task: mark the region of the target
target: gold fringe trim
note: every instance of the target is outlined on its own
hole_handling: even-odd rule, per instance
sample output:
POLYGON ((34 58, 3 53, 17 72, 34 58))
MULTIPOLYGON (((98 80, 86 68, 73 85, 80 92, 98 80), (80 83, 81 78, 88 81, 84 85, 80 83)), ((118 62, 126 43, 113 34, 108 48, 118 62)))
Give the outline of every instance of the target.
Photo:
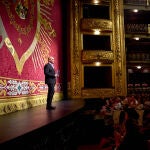
MULTIPOLYGON (((46 102, 47 94, 45 95, 40 95, 25 97, 16 98, 6 99, 6 102, 4 99, 1 101, 0 102, 0 115, 4 115, 10 113, 22 110, 34 107, 41 105, 46 104, 46 102)), ((56 93, 54 96, 54 97, 53 101, 56 102, 54 101, 58 101, 62 100, 63 96, 63 94, 61 93, 56 93)))

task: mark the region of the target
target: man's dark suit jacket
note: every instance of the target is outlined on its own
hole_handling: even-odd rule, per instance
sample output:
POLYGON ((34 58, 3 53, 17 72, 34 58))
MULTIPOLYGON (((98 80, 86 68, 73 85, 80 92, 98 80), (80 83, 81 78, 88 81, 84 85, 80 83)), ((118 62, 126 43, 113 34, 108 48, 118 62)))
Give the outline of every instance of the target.
POLYGON ((56 81, 55 75, 55 71, 51 64, 49 63, 47 63, 44 67, 45 80, 45 84, 48 84, 46 85, 51 84, 55 85, 56 81))

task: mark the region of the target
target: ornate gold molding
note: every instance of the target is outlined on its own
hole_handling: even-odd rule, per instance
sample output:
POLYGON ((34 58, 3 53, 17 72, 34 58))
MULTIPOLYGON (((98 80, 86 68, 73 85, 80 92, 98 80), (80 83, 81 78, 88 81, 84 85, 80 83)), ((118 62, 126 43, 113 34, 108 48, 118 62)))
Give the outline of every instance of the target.
POLYGON ((80 97, 81 93, 80 86, 80 78, 81 80, 80 76, 81 72, 80 71, 80 57, 79 48, 80 44, 78 43, 80 43, 79 34, 79 15, 78 17, 79 13, 79 0, 72 0, 71 7, 72 5, 72 11, 73 9, 72 13, 73 17, 72 17, 73 19, 71 23, 73 27, 72 30, 73 28, 72 35, 70 36, 74 37, 71 39, 73 40, 72 43, 73 44, 71 50, 72 48, 71 55, 71 70, 72 68, 71 77, 71 93, 72 97, 76 97, 76 98, 80 97))
POLYGON ((102 32, 104 31, 107 32, 112 32, 112 21, 104 19, 97 19, 89 18, 91 19, 87 18, 89 19, 81 19, 81 31, 93 31, 98 30, 102 32))
MULTIPOLYGON (((1 98, 0 105, 0 115, 2 115, 14 112, 21 110, 27 109, 30 108, 41 105, 46 104, 46 102, 47 94, 43 94, 43 95, 30 96, 26 97, 16 98, 7 99, 6 101, 6 99, 2 100, 1 98)), ((58 101, 62 99, 63 95, 62 93, 55 93, 53 100, 53 102, 58 101)))
POLYGON ((105 64, 112 64, 114 60, 113 52, 111 51, 96 50, 83 50, 81 54, 82 63, 92 63, 98 61, 99 61, 105 64))
POLYGON ((6 102, 6 99, 5 102, 1 101, 0 104, 0 115, 2 115, 14 112, 16 111, 25 109, 33 107, 47 103, 46 102, 46 95, 38 95, 38 96, 22 97, 20 98, 22 99, 18 98, 12 98, 6 102))
POLYGON ((124 43, 125 39, 124 40, 124 35, 123 16, 123 5, 122 1, 118 0, 114 0, 113 2, 112 0, 112 18, 114 27, 113 30, 113 35, 112 44, 113 42, 112 48, 114 51, 114 56, 115 76, 115 91, 116 95, 126 95, 126 62, 125 60, 126 56, 124 43))
POLYGON ((115 90, 113 89, 107 89, 109 88, 105 89, 97 89, 93 88, 95 89, 82 89, 82 97, 87 98, 94 98, 109 97, 113 97, 115 94, 115 90))
POLYGON ((71 30, 70 37, 71 37, 70 41, 71 57, 70 56, 71 64, 71 74, 70 91, 71 98, 89 98, 102 97, 100 96, 106 97, 117 96, 122 96, 126 95, 126 61, 126 56, 124 42, 124 37, 123 14, 123 1, 117 0, 99 0, 97 5, 102 5, 102 3, 107 3, 110 7, 110 15, 111 20, 104 19, 86 18, 82 18, 82 4, 87 3, 94 4, 94 0, 72 0, 71 9, 71 13, 72 15, 70 19, 71 21, 71 30), (103 66, 107 66, 110 64, 112 68, 112 83, 113 87, 112 89, 108 88, 104 89, 84 89, 84 65, 92 65, 90 64, 96 61, 101 61, 103 64, 103 66), (103 50, 105 49, 95 50, 83 50, 83 34, 95 35, 94 30, 98 30, 103 33, 111 36, 111 42, 110 40, 111 47, 111 51, 103 50))

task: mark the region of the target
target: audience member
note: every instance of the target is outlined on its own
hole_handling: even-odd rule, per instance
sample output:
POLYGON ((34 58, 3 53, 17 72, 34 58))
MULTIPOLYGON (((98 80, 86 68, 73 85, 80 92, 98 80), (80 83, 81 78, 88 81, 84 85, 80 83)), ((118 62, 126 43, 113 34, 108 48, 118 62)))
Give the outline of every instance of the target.
POLYGON ((117 148, 117 150, 146 150, 147 148, 147 144, 142 133, 140 132, 139 127, 137 123, 137 120, 130 118, 126 121, 126 133, 124 137, 117 148))

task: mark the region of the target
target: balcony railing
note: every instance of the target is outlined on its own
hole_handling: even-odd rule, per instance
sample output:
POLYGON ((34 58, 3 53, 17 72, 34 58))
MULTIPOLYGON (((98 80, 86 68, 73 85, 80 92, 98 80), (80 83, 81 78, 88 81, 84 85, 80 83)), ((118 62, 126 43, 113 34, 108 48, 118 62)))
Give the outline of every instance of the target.
POLYGON ((149 29, 150 25, 148 24, 127 24, 126 23, 125 28, 126 33, 130 33, 128 34, 133 33, 137 34, 141 33, 146 34, 150 34, 149 31, 150 33, 149 29))
POLYGON ((127 60, 130 61, 132 60, 133 61, 145 61, 150 62, 150 54, 148 53, 130 53, 129 55, 128 53, 127 60))
POLYGON ((133 1, 129 0, 124 0, 124 4, 127 5, 125 4, 129 5, 127 4, 134 5, 139 5, 142 6, 140 5, 145 6, 150 6, 150 0, 131 0, 133 1))

